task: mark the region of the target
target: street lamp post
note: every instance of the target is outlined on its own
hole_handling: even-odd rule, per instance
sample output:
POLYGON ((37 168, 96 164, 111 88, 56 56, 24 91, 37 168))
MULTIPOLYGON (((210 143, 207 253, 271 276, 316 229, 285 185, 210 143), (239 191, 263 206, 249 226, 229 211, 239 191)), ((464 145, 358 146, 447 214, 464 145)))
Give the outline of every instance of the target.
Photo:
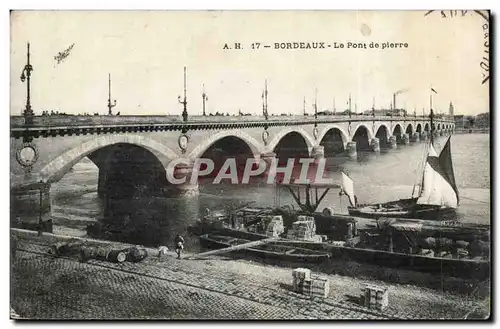
POLYGON ((186 67, 184 67, 184 97, 182 101, 181 100, 181 96, 178 96, 178 100, 180 104, 183 104, 183 113, 182 111, 183 122, 187 122, 188 118, 187 105, 186 84, 186 67))
POLYGON ((314 108, 314 112, 315 126, 317 126, 317 121, 316 123, 318 115, 317 110, 317 88, 315 88, 315 97, 314 108))
POLYGON ((27 82, 27 91, 26 106, 23 114, 24 116, 25 124, 30 125, 28 124, 33 124, 33 115, 34 115, 30 102, 30 82, 31 72, 33 71, 33 67, 30 63, 30 45, 31 44, 27 43, 27 63, 24 68, 23 67, 22 73, 20 78, 22 82, 27 82))
POLYGON ((205 105, 206 101, 208 101, 208 98, 205 92, 204 87, 204 83, 203 86, 203 90, 202 94, 203 104, 203 116, 206 116, 205 105))
POLYGON ((109 72, 108 74, 108 101, 107 105, 108 109, 108 115, 112 115, 112 108, 116 106, 117 102, 115 98, 114 103, 111 102, 111 76, 109 72))
POLYGON ((263 105, 263 115, 266 121, 268 120, 268 95, 267 82, 267 78, 265 81, 265 88, 262 95, 263 105))

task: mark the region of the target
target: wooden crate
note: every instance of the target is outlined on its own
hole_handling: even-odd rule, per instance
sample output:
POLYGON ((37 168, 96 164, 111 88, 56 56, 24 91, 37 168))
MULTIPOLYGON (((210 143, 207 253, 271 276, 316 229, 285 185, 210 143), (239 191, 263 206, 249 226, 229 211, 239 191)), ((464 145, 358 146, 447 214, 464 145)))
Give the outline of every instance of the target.
POLYGON ((292 277, 295 278, 297 277, 303 280, 306 279, 310 279, 311 275, 311 270, 306 268, 297 268, 292 270, 292 277))
POLYGON ((362 297, 364 297, 364 303, 365 307, 382 311, 388 306, 388 290, 387 288, 371 285, 365 285, 362 289, 362 297))
POLYGON ((302 288, 301 293, 307 296, 311 296, 312 294, 312 279, 309 278, 309 279, 304 280, 302 284, 302 288))
POLYGON ((325 298, 328 297, 329 293, 329 281, 327 277, 316 276, 312 276, 314 277, 311 277, 311 286, 310 295, 313 296, 325 298))

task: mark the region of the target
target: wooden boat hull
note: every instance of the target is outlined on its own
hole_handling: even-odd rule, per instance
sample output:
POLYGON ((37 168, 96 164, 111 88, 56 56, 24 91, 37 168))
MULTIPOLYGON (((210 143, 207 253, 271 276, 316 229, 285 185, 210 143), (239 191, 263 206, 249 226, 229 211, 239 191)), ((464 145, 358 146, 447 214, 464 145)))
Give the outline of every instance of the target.
POLYGON ((489 260, 461 259, 437 257, 432 257, 415 254, 409 254, 354 247, 338 246, 328 243, 324 243, 300 241, 283 241, 274 242, 281 243, 291 246, 295 246, 302 247, 314 250, 320 250, 330 252, 332 260, 349 261, 354 261, 360 263, 415 271, 419 272, 436 273, 440 273, 447 276, 462 278, 471 278, 477 280, 483 280, 489 278, 491 270, 489 260))
MULTIPOLYGON (((282 261, 310 263, 321 263, 329 259, 329 253, 322 251, 315 251, 304 248, 285 246, 286 245, 266 244, 266 245, 251 247, 231 252, 267 259, 276 259, 282 261)), ((223 236, 218 236, 214 234, 208 234, 200 236, 200 244, 204 247, 216 249, 226 248, 251 241, 246 239, 223 236), (220 239, 223 237, 228 238, 224 240, 220 239)))
POLYGON ((348 207, 349 215, 366 218, 372 218, 377 219, 382 217, 401 218, 411 218, 435 221, 455 219, 456 209, 450 208, 444 208, 440 206, 428 205, 421 205, 416 203, 416 199, 402 199, 400 200, 377 204, 361 205, 357 207, 348 207))

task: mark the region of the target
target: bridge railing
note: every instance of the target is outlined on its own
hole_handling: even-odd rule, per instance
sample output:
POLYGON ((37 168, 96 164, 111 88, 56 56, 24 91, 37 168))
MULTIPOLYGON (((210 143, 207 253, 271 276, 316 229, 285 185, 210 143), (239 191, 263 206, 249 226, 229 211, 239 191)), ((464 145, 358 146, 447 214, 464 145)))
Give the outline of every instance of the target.
MULTIPOLYGON (((125 115, 115 116, 109 116, 105 115, 99 116, 56 115, 55 115, 50 116, 34 116, 32 127, 60 127, 83 126, 145 125, 164 124, 183 124, 182 117, 177 115, 153 116, 129 116, 125 115)), ((221 123, 250 122, 265 122, 264 116, 190 116, 187 123, 221 123)), ((347 115, 324 115, 318 117, 318 122, 327 121, 371 121, 375 118, 365 115, 353 115, 350 117, 347 115)), ((296 116, 269 116, 268 122, 315 122, 314 116, 306 116, 298 115, 296 116)), ((415 117, 385 116, 377 116, 374 120, 381 121, 396 121, 428 120, 428 117, 419 116, 415 117)), ((11 116, 10 120, 11 128, 24 127, 24 118, 21 116, 11 116)), ((454 122, 451 120, 437 119, 438 122, 454 122)))

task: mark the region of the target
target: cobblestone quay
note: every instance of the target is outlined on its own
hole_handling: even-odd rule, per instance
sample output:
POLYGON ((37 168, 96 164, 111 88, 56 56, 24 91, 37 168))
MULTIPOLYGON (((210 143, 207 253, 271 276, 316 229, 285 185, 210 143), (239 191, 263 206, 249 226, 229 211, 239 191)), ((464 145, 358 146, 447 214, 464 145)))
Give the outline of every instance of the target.
POLYGON ((287 319, 382 319, 464 319, 482 304, 488 310, 487 302, 470 296, 466 297, 408 285, 389 285, 390 307, 382 312, 367 309, 361 306, 357 300, 362 284, 369 281, 336 275, 328 275, 330 282, 330 294, 328 298, 309 298, 291 291, 291 269, 265 265, 246 261, 220 258, 207 260, 177 260, 172 253, 160 260, 152 256, 139 263, 127 263, 117 264, 93 260, 83 263, 71 258, 57 258, 47 254, 48 245, 19 238, 16 252, 12 260, 11 285, 11 307, 21 318, 36 319, 287 319))

